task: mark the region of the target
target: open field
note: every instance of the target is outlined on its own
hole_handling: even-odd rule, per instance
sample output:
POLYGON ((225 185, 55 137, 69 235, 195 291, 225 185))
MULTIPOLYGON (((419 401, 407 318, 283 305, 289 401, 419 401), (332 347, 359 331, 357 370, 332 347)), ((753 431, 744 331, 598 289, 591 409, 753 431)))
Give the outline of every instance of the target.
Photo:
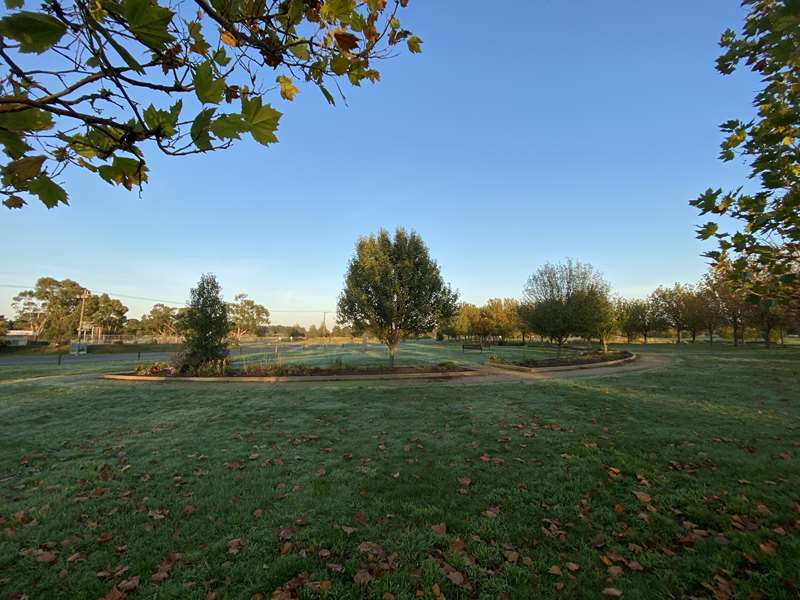
MULTIPOLYGON (((117 586, 134 588, 128 598, 252 598, 284 588, 286 598, 332 598, 395 597, 500 598, 599 597, 604 589, 620 590, 625 598, 727 597, 793 598, 800 583, 800 351, 788 349, 763 350, 664 346, 634 350, 676 357, 671 367, 619 376, 462 386, 444 383, 318 383, 281 386, 134 384, 57 376, 117 370, 133 366, 125 362, 88 362, 64 366, 0 366, 0 598, 100 598, 117 586)), ((457 360, 461 348, 425 343, 401 347, 399 360, 457 360)), ((362 356, 365 361, 383 359, 377 347, 362 356)), ((479 361, 479 352, 461 356, 462 361, 479 361)))

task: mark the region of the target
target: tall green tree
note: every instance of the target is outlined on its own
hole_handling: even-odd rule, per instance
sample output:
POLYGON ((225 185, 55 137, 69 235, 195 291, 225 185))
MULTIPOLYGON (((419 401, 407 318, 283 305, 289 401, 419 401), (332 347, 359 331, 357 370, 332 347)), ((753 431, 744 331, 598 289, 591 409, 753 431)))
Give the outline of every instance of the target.
POLYGON ((141 321, 141 329, 143 332, 162 337, 177 335, 178 323, 178 313, 177 309, 161 303, 156 303, 148 313, 142 316, 141 321))
POLYGON ((350 325, 358 332, 369 332, 382 341, 388 348, 390 364, 393 368, 398 344, 409 335, 418 335, 431 331, 444 323, 454 315, 457 307, 457 294, 443 281, 438 264, 430 256, 428 250, 419 234, 398 228, 393 237, 383 228, 378 234, 363 237, 357 242, 355 255, 348 265, 344 289, 340 296, 337 309, 337 319, 340 325, 350 325))
POLYGON ((560 353, 562 346, 571 336, 600 337, 602 342, 607 342, 607 326, 612 318, 613 310, 608 297, 609 286, 600 273, 590 264, 568 259, 564 263, 556 264, 547 263, 532 274, 526 284, 524 292, 526 308, 522 312, 527 318, 527 324, 530 329, 557 344, 560 353))
POLYGON ((659 318, 664 324, 676 331, 678 345, 682 340, 682 332, 687 328, 687 298, 691 290, 688 286, 675 283, 671 288, 660 286, 651 294, 650 299, 659 318))
POLYGON ((44 301, 36 297, 36 292, 33 290, 24 290, 13 297, 12 306, 15 312, 15 321, 17 329, 33 330, 35 336, 41 336, 47 320, 44 301))
POLYGON ((6 0, 6 15, 0 18, 2 81, 0 85, 0 140, 5 154, 0 175, 0 195, 8 208, 19 208, 35 197, 49 208, 68 203, 68 193, 59 183, 67 169, 76 168, 93 173, 112 185, 141 188, 149 176, 146 155, 159 152, 172 157, 227 149, 245 134, 264 146, 278 142, 276 134, 282 113, 270 103, 293 100, 302 82, 318 88, 327 103, 335 104, 332 88, 341 95, 343 82, 356 86, 381 79, 376 66, 404 46, 412 53, 420 53, 422 41, 401 25, 399 17, 408 0, 193 0, 183 4, 162 0, 46 0, 32 11, 19 0, 6 0))
POLYGON ((82 301, 89 291, 71 279, 60 280, 50 277, 43 277, 38 279, 33 290, 27 290, 22 292, 15 297, 18 312, 18 316, 32 318, 37 335, 49 341, 53 344, 57 344, 67 341, 77 333, 80 317, 80 308, 82 301))
POLYGON ((745 319, 749 309, 746 290, 729 274, 730 267, 728 262, 723 262, 715 265, 704 277, 703 284, 715 298, 718 306, 720 320, 731 328, 734 346, 738 346, 743 339, 745 319))
POLYGON ((237 294, 234 298, 234 302, 228 305, 228 313, 231 324, 231 334, 237 344, 241 343, 242 337, 248 334, 254 335, 259 327, 268 326, 270 314, 266 307, 257 303, 245 294, 237 294))
POLYGON ((104 334, 117 334, 122 332, 126 322, 126 315, 128 308, 119 299, 110 298, 108 294, 104 293, 99 295, 93 295, 86 300, 85 311, 85 318, 86 322, 100 328, 104 334))
POLYGON ((727 30, 722 36, 720 44, 724 51, 717 61, 717 69, 726 76, 741 67, 748 68, 759 76, 763 84, 752 102, 758 109, 756 117, 747 121, 734 119, 720 125, 725 137, 720 157, 724 161, 743 160, 749 162, 751 179, 759 182, 757 191, 710 189, 691 202, 704 215, 713 215, 719 218, 704 225, 697 232, 701 239, 717 238, 719 249, 706 253, 718 264, 729 264, 729 275, 760 301, 766 299, 797 306, 800 302, 800 63, 797 52, 800 47, 800 7, 797 0, 745 0, 741 3, 750 10, 741 31, 727 30), (741 225, 734 233, 719 231, 721 217, 731 217, 741 225), (747 276, 753 264, 770 271, 770 278, 747 276))
POLYGON ((226 304, 223 299, 220 285, 213 274, 205 274, 200 277, 197 287, 191 289, 191 296, 186 310, 182 316, 181 323, 184 334, 184 354, 185 366, 195 368, 212 361, 222 360, 228 356, 228 346, 226 337, 230 329, 226 304))

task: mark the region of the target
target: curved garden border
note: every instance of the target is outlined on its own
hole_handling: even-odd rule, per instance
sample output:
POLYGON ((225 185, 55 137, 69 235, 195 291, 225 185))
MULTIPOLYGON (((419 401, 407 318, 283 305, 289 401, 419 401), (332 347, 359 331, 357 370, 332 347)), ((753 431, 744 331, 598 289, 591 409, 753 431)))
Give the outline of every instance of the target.
POLYGON ((376 374, 323 375, 287 376, 266 376, 262 377, 252 376, 206 377, 156 376, 117 374, 102 375, 103 379, 122 381, 143 382, 182 382, 205 383, 274 383, 297 382, 342 381, 430 379, 449 379, 480 376, 485 374, 478 370, 466 370, 464 371, 456 371, 421 373, 406 373, 392 374, 388 373, 376 374))
POLYGON ((540 373, 591 369, 616 366, 632 362, 638 359, 639 355, 634 353, 630 356, 624 358, 609 361, 570 365, 566 365, 549 367, 526 367, 512 364, 495 362, 485 364, 488 366, 499 369, 533 374, 540 373))

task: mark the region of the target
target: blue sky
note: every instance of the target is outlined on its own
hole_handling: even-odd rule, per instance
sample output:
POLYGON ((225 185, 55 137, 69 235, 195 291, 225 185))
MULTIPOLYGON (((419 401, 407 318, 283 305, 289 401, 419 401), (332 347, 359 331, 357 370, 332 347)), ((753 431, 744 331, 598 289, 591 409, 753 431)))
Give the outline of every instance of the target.
MULTIPOLYGON (((329 107, 316 89, 305 85, 294 102, 272 101, 284 114, 277 144, 266 149, 248 140, 226 152, 181 159, 152 156, 150 180, 141 197, 77 172, 63 178, 71 194, 71 206, 49 211, 38 205, 0 214, 4 242, 0 284, 31 284, 40 276, 69 277, 94 290, 182 302, 203 271, 217 274, 227 298, 244 291, 273 310, 333 310, 357 236, 382 228, 411 227, 423 236, 446 277, 466 301, 481 303, 491 297, 518 297, 529 274, 542 263, 572 257, 593 263, 622 295, 644 295, 660 284, 696 280, 705 269, 704 244, 694 239, 694 227, 702 221, 687 202, 709 186, 733 187, 745 180, 744 164, 717 161, 720 122, 747 115, 758 81, 746 74, 723 77, 713 69, 722 30, 740 25, 745 12, 732 0, 677 0, 669 3, 589 0, 517 0, 487 4, 476 1, 411 0, 402 22, 425 40, 421 56, 404 54, 383 64, 380 84, 347 89, 348 106, 329 107)), ((273 322, 320 322, 322 313, 273 313, 273 322)), ((0 314, 8 314, 15 289, 0 287, 0 314)), ((135 317, 153 302, 125 299, 135 317)))

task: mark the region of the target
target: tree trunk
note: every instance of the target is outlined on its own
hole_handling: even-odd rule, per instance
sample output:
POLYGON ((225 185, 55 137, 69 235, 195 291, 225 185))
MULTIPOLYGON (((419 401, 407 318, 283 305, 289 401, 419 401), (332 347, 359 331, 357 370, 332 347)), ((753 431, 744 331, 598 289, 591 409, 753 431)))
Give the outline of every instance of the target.
POLYGON ((646 331, 643 332, 644 345, 647 345, 648 343, 648 332, 646 331))
POLYGON ((772 327, 766 326, 764 329, 764 339, 767 350, 771 347, 770 335, 771 333, 772 327))
POLYGON ((739 338, 738 340, 739 332, 738 320, 734 319, 733 323, 732 324, 733 329, 734 345, 736 347, 738 347, 739 343, 739 338))
POLYGON ((709 336, 709 342, 712 347, 713 345, 714 339, 713 328, 709 328, 708 332, 709 336))
POLYGON ((678 328, 677 329, 677 344, 680 345, 682 340, 681 339, 681 331, 680 327, 678 328))
POLYGON ((608 344, 607 337, 603 336, 601 337, 601 341, 603 348, 603 352, 606 353, 608 352, 608 344))
POLYGON ((396 343, 392 344, 387 344, 388 348, 390 368, 394 370, 395 364, 395 360, 397 345, 396 343))

